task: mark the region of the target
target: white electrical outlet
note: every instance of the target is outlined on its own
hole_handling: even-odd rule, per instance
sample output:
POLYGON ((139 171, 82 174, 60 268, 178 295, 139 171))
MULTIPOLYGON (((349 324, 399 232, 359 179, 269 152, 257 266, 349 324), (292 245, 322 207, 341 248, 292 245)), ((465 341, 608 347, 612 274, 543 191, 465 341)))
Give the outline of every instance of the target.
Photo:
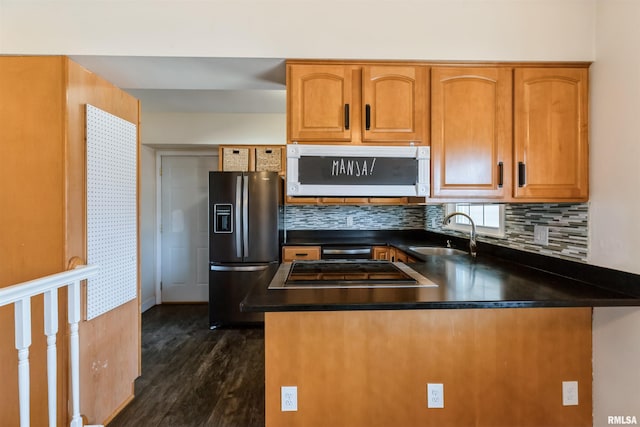
POLYGON ((298 411, 297 396, 297 386, 281 386, 281 411, 285 412, 288 411, 298 411))
POLYGON ((444 408, 444 402, 443 383, 427 383, 427 408, 444 408))
POLYGON ((548 226, 534 225, 534 242, 532 243, 539 244, 545 246, 547 246, 549 242, 548 241, 548 230, 549 230, 548 226))
POLYGON ((562 381, 562 392, 563 406, 574 406, 578 405, 578 381, 562 381))
POLYGON ((353 226, 353 216, 349 215, 346 218, 346 225, 349 226, 353 226))

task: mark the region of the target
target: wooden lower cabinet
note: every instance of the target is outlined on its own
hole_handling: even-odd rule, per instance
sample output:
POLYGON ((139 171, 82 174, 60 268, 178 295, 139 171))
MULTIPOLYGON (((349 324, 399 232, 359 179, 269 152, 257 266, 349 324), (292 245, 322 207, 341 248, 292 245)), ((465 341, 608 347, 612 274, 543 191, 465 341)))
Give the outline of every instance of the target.
POLYGON ((282 251, 282 262, 290 262, 296 260, 319 260, 321 257, 321 246, 283 246, 282 251))
POLYGON ((390 260, 391 256, 390 251, 391 251, 391 247, 387 246, 375 246, 371 249, 373 249, 373 259, 376 260, 390 260))
POLYGON ((304 312, 273 312, 265 314, 266 402, 266 427, 313 426, 385 427, 390 426, 592 426, 591 308, 541 308, 304 312), (443 383, 444 409, 426 408, 427 383, 443 383), (281 386, 297 386, 298 411, 281 412, 281 386), (562 381, 578 381, 579 406, 562 406, 562 381))
POLYGON ((416 260, 412 257, 403 251, 392 246, 373 246, 373 260, 386 260, 394 262, 403 262, 407 263, 416 262, 416 260))

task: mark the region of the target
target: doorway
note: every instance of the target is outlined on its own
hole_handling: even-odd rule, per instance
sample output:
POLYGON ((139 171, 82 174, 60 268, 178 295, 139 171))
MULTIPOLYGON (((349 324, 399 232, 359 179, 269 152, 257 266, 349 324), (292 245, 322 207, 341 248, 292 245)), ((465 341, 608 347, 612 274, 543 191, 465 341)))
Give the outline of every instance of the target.
POLYGON ((159 207, 160 239, 159 275, 160 283, 159 295, 162 303, 208 302, 208 276, 209 262, 208 239, 208 172, 217 170, 218 157, 213 155, 202 155, 186 154, 184 155, 160 155, 160 196, 159 207))

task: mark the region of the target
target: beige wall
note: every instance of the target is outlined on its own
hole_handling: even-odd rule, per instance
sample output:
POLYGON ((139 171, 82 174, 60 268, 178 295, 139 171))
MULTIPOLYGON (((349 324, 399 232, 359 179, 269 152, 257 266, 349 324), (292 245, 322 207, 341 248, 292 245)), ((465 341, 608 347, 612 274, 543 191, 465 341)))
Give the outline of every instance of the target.
POLYGON ((286 143, 286 114, 239 114, 149 113, 142 113, 142 143, 146 145, 161 146, 173 146, 177 145, 194 146, 206 146, 226 144, 277 145, 282 145, 286 143))
MULTIPOLYGON (((640 65, 640 2, 632 0, 597 0, 596 58, 591 75, 591 185, 589 263, 640 274, 640 199, 638 191, 640 187, 640 65)), ((640 308, 596 308, 594 312, 593 352, 594 378, 594 426, 607 426, 607 416, 623 415, 640 417, 640 308)))
POLYGON ((588 60, 593 58, 593 0, 307 0, 272 0, 198 1, 168 0, 160 2, 137 0, 123 2, 51 0, 2 0, 0 29, 0 53, 48 53, 112 55, 315 58, 552 60, 588 60))

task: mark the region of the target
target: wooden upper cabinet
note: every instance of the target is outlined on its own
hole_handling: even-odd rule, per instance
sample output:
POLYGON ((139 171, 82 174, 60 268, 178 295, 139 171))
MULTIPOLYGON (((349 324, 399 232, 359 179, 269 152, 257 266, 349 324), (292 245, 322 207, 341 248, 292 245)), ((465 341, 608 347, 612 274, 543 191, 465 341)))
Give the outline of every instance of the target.
POLYGON ((431 73, 431 120, 432 198, 480 198, 487 199, 509 197, 511 188, 512 106, 511 88, 512 84, 512 68, 433 67, 431 73))
POLYGON ((288 65, 287 87, 288 93, 288 106, 287 111, 289 131, 288 142, 315 143, 372 144, 383 143, 391 145, 424 144, 428 118, 427 94, 428 90, 427 78, 428 68, 420 65, 387 64, 383 65, 350 63, 338 64, 293 63, 288 65))
POLYGON ((426 119, 425 105, 427 84, 426 79, 426 68, 417 66, 372 65, 363 67, 362 78, 362 141, 367 142, 422 142, 424 123, 426 119))
POLYGON ((584 68, 523 68, 515 70, 514 93, 514 163, 514 198, 568 201, 586 201, 588 197, 588 70, 584 68))
POLYGON ((288 87, 288 117, 290 128, 290 141, 350 141, 352 124, 350 118, 353 109, 352 100, 352 67, 341 65, 303 65, 289 66, 288 87))

